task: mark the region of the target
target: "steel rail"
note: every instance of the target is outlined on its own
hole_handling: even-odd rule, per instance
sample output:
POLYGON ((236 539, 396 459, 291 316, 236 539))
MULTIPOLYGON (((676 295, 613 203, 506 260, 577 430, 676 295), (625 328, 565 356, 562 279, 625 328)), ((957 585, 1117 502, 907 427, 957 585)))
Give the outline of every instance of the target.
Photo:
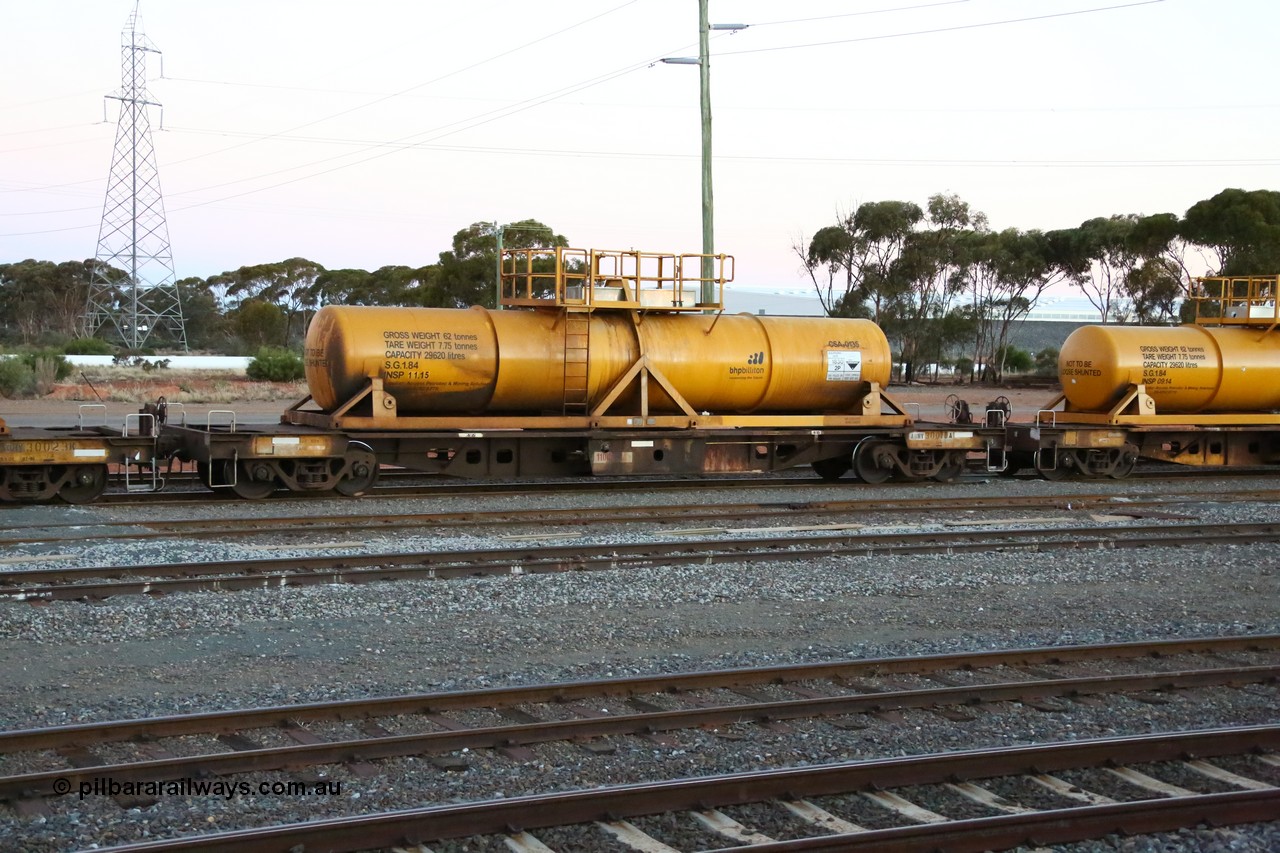
MULTIPOLYGON (((1280 749, 1280 726, 1257 726, 967 751, 685 779, 414 809, 131 844, 108 848, 109 853, 155 853, 159 851, 283 851, 293 849, 336 851, 364 850, 479 835, 493 835, 595 822, 610 822, 648 815, 893 788, 1123 764, 1174 761, 1189 755, 1206 758, 1280 749)), ((1197 824, 1209 812, 1214 820, 1252 821, 1274 819, 1280 804, 1280 789, 1170 799, 1172 810, 1161 820, 1177 820, 1169 828, 1197 824)), ((1061 823, 1065 814, 1091 815, 1082 809, 1049 811, 1048 820, 1061 823)), ((1123 819, 1108 825, 1123 830, 1123 819)), ((947 824, 933 830, 944 834, 947 824)))
MULTIPOLYGON (((585 478, 559 481, 510 482, 478 482, 420 473, 423 478, 438 477, 446 482, 436 484, 380 486, 357 498, 338 496, 333 492, 297 492, 277 491, 271 496, 279 500, 339 500, 346 502, 356 499, 383 498, 423 498, 515 495, 527 496, 531 491, 541 493, 663 490, 674 491, 711 486, 728 489, 767 488, 813 488, 824 484, 817 477, 726 477, 704 476, 681 479, 631 479, 585 478)), ((238 502, 244 500, 223 490, 213 492, 201 486, 199 490, 187 492, 127 493, 108 493, 98 503, 116 506, 129 505, 181 504, 219 500, 238 502)))
POLYGON ((716 853, 844 853, 848 851, 872 851, 876 853, 975 853, 1026 846, 1034 847, 1098 839, 1115 834, 1127 837, 1200 826, 1227 826, 1275 820, 1280 803, 1280 794, 1273 790, 1231 792, 1067 808, 1014 815, 1006 815, 920 826, 909 826, 745 846, 719 847, 716 853))
POLYGON ((1032 699, 1184 689, 1277 682, 1280 678, 1280 664, 1145 674, 1061 678, 983 685, 890 691, 881 693, 773 701, 558 720, 321 742, 123 763, 86 766, 0 777, 0 799, 57 793, 56 785, 69 785, 72 791, 96 778, 108 778, 122 783, 163 781, 187 777, 205 777, 460 751, 522 746, 552 742, 686 730, 701 727, 819 718, 855 714, 1032 699))
POLYGON ((950 671, 1152 658, 1165 659, 1173 656, 1277 651, 1280 647, 1280 634, 1271 634, 1030 648, 867 659, 682 673, 371 698, 79 724, 0 732, 0 754, 117 742, 292 725, 304 722, 345 720, 574 701, 762 685, 893 675, 922 675, 950 671))
MULTIPOLYGON (((464 497, 478 495, 527 495, 531 492, 592 492, 629 490, 672 491, 711 487, 729 489, 767 488, 772 489, 858 488, 865 485, 852 479, 832 482, 813 477, 775 477, 737 478, 691 475, 686 479, 654 480, 618 478, 589 478, 552 482, 476 482, 452 480, 445 484, 380 486, 357 498, 340 497, 331 492, 277 492, 272 496, 277 500, 301 501, 393 498, 464 497)), ((112 492, 101 497, 96 505, 121 506, 154 506, 242 500, 236 496, 202 488, 194 491, 146 493, 112 492)), ((1137 471, 1125 479, 1150 481, 1224 478, 1275 477, 1275 468, 1207 469, 1185 467, 1177 470, 1137 471)), ((894 489, 929 488, 939 486, 935 481, 892 482, 894 489)), ((963 475, 957 482, 984 482, 996 475, 979 473, 963 475)), ((31 505, 23 502, 0 502, 0 512, 31 505)), ((1018 479, 1039 479, 1032 474, 1018 479)), ((1088 479, 1073 479, 1068 482, 1088 482, 1088 479)), ((420 474, 425 478, 440 475, 420 474)))
POLYGON ((594 545, 571 545, 417 553, 353 554, 129 566, 29 569, 0 572, 0 596, 21 600, 61 600, 202 590, 227 590, 490 575, 603 570, 660 566, 782 561, 836 557, 972 553, 994 550, 1044 552, 1066 550, 1280 542, 1280 522, 1258 524, 1120 525, 1026 529, 869 534, 864 532, 816 536, 753 537, 730 540, 679 541, 594 545), (84 578, 125 577, 136 579, 85 583, 84 578))
MULTIPOLYGON (((1044 508, 1104 511, 1131 516, 1134 509, 1197 503, 1280 501, 1280 490, 1247 490, 1234 492, 1195 493, 1131 496, 1096 494, 1071 494, 1007 497, 872 499, 793 502, 714 503, 674 507, 670 504, 635 507, 610 507, 605 511, 568 508, 400 514, 317 515, 158 520, 104 520, 100 525, 110 530, 96 531, 82 519, 39 525, 40 533, 31 533, 31 524, 0 529, 22 531, 22 535, 0 537, 0 544, 123 539, 132 540, 168 538, 176 534, 184 538, 245 536, 279 533, 295 534, 326 530, 397 530, 421 527, 438 528, 487 525, 508 528, 523 525, 585 527, 611 524, 658 523, 673 521, 777 518, 779 511, 799 516, 839 514, 1013 510, 1044 508), (68 533, 47 533, 64 529, 68 533)), ((850 521, 851 526, 867 526, 862 522, 850 521)))

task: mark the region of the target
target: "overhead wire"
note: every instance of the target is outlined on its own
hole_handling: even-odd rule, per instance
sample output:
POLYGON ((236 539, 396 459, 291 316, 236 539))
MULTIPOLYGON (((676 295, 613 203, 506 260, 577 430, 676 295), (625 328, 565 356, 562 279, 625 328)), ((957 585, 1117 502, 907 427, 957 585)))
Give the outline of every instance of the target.
POLYGON ((907 32, 875 35, 828 41, 719 52, 718 57, 790 50, 807 49, 830 46, 960 31, 1059 18, 1158 4, 1167 0, 1138 0, 1132 2, 1107 6, 984 22, 948 26, 907 32))
MULTIPOLYGON (((565 96, 633 72, 649 65, 650 61, 621 68, 607 74, 511 105, 437 128, 402 137, 387 144, 399 147, 408 140, 429 136, 424 142, 430 142, 513 115, 565 96), (440 132, 455 124, 463 125, 447 132, 440 132)), ((352 162, 338 165, 331 168, 235 194, 179 207, 174 210, 185 210, 283 186, 326 174, 383 157, 404 149, 393 147, 352 162)), ((1105 11, 1164 2, 1164 0, 1140 0, 1135 2, 1085 10, 1080 10, 970 25, 951 29, 966 29, 981 26, 990 26, 1105 11)), ((190 191, 197 192, 294 170, 299 166, 241 180, 190 191)), ((882 37, 897 37, 916 34, 925 34, 943 30, 921 30, 914 33, 895 34, 882 37)), ((721 51, 716 55, 723 56, 755 51, 721 51)), ((320 161, 313 161, 310 166, 342 158, 346 154, 320 161)), ((900 9, 872 10, 861 14, 900 11, 900 9)), ((947 5, 968 0, 947 0, 947 2, 924 5, 947 5)))
MULTIPOLYGON (((425 147, 435 140, 496 121, 639 70, 656 63, 657 59, 625 66, 602 75, 465 119, 388 142, 369 143, 369 147, 388 148, 363 158, 265 186, 174 208, 178 211, 218 203, 295 183, 374 160, 405 149, 425 147), (421 137, 431 137, 414 143, 408 142, 421 137)), ((1156 4, 1165 0, 1140 0, 1133 2, 1086 9, 913 31, 806 44, 719 52, 717 56, 724 56, 818 47, 855 42, 870 41, 973 29, 1095 13, 1156 4)), ((638 0, 630 0, 624 4, 521 46, 417 85, 335 114, 209 153, 218 153, 284 135, 407 93, 520 50, 630 5, 638 0)), ((957 165, 1071 165, 1070 161, 970 161, 824 160, 820 158, 799 158, 801 162, 869 162, 885 164, 899 163, 917 165, 933 163, 957 165)), ((182 193, 189 194, 259 179, 351 157, 345 154, 238 180, 216 184, 182 193)), ((1263 160, 1221 161, 1080 161, 1075 165, 1173 165, 1237 163, 1263 163, 1263 160)), ((945 0, 941 2, 823 17, 841 17, 889 12, 962 3, 969 0, 945 0)), ((19 236, 94 227, 86 225, 0 236, 19 236)), ((797 158, 725 157, 719 159, 797 160, 797 158)), ((794 19, 766 23, 761 25, 797 23, 815 19, 794 19)), ((590 157, 593 152, 568 152, 564 156, 585 154, 590 157)), ((632 156, 607 153, 595 156, 632 156)))
MULTIPOLYGON (((398 91, 382 95, 371 101, 279 131, 260 135, 255 138, 230 146, 170 162, 168 167, 237 149, 343 116, 409 93, 513 54, 635 4, 638 0, 627 0, 619 5, 581 20, 555 31, 478 61, 398 91)), ((68 187, 86 183, 97 183, 98 178, 80 181, 49 185, 48 188, 68 187)), ((281 173, 285 169, 227 183, 226 185, 281 173)), ((0 192, 39 191, 34 189, 19 190, 9 189, 0 192)), ((306 168, 307 163, 293 168, 306 168)), ((253 84, 228 84, 226 85, 253 85, 253 84)))

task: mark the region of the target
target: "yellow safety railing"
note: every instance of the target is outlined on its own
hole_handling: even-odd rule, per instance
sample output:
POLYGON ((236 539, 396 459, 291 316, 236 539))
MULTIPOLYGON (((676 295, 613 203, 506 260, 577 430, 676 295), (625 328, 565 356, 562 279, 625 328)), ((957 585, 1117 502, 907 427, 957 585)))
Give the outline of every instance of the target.
POLYGON ((1202 325, 1245 325, 1274 327, 1280 323, 1280 304, 1276 301, 1280 292, 1280 276, 1237 276, 1233 277, 1198 277, 1194 279, 1190 300, 1196 305, 1195 323, 1202 325))
POLYGON ((734 278, 734 258, 728 255, 674 254, 621 250, 592 250, 558 247, 504 250, 500 268, 500 300, 503 307, 533 307, 566 306, 593 309, 625 309, 649 311, 690 311, 723 310, 723 287, 734 278), (712 259, 710 278, 704 278, 701 273, 703 258, 712 259), (704 300, 704 288, 711 291, 704 300))

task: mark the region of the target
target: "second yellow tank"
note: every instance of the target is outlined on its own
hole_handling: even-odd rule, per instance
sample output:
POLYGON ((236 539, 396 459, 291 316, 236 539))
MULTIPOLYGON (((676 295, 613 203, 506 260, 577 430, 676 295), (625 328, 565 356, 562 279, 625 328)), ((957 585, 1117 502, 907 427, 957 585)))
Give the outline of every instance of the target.
POLYGON ((1067 400, 1076 411, 1105 412, 1123 396, 1131 385, 1143 384, 1160 413, 1265 412, 1280 410, 1280 334, 1239 327, 1188 326, 1174 327, 1082 326, 1066 339, 1059 356, 1059 374, 1067 400))

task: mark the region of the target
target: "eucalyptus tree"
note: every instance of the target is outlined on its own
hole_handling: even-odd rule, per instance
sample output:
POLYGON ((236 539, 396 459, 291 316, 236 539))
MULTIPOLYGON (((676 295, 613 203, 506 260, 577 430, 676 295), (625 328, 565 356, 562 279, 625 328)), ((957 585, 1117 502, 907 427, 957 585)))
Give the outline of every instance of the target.
POLYGON ((969 305, 975 319, 973 334, 973 364, 982 366, 984 380, 1000 381, 1005 366, 1003 355, 1010 351, 1008 343, 1011 332, 1030 312, 1048 289, 1063 279, 1066 274, 1053 261, 1050 242, 1044 233, 1036 230, 1025 232, 1012 228, 997 232, 972 232, 962 237, 961 246, 969 305))
POLYGON ((865 202, 853 213, 842 217, 836 224, 819 230, 803 252, 798 244, 792 247, 802 258, 826 312, 833 316, 865 316, 879 323, 886 319, 891 305, 901 294, 903 285, 901 274, 895 274, 894 268, 901 257, 909 236, 924 217, 924 211, 915 203, 898 201, 865 202), (819 271, 826 275, 826 284, 821 283, 819 271))
POLYGON ((1090 219, 1075 228, 1049 232, 1047 236, 1056 262, 1071 284, 1079 290, 1099 313, 1099 323, 1111 322, 1124 307, 1123 282, 1140 258, 1134 247, 1133 235, 1139 216, 1130 214, 1090 219))
POLYGON ((314 294, 315 281, 325 270, 322 265, 304 258, 295 257, 278 262, 245 266, 209 278, 208 283, 223 290, 225 302, 233 310, 246 301, 259 301, 276 305, 282 312, 284 319, 284 343, 290 340, 300 340, 304 334, 311 315, 318 307, 314 294))
POLYGON ((955 303, 965 286, 963 241, 966 234, 987 232, 987 218, 956 195, 935 194, 928 199, 926 218, 904 236, 900 254, 889 269, 893 298, 884 317, 887 332, 899 342, 905 382, 913 381, 918 363, 939 360, 946 348, 962 334, 967 337, 967 312, 958 309, 955 303))
MULTIPOLYGON (((33 343, 46 334, 69 338, 78 336, 82 325, 95 260, 57 262, 27 259, 16 263, 0 264, 0 323, 6 336, 24 343, 33 343)), ((116 279, 123 279, 125 273, 113 269, 108 272, 116 279)))
POLYGON ((1117 318, 1123 321, 1146 325, 1176 322, 1180 317, 1179 304, 1186 296, 1186 285, 1182 268, 1168 257, 1158 256, 1146 260, 1130 269, 1122 281, 1121 289, 1126 299, 1125 307, 1116 312, 1117 318))
POLYGON ((475 305, 494 306, 496 301, 496 274, 498 239, 501 235, 504 249, 530 249, 568 246, 566 238, 538 220, 526 219, 501 225, 491 222, 477 222, 454 234, 451 251, 441 252, 431 281, 433 304, 452 307, 475 305))
POLYGON ((1269 190, 1246 191, 1239 189, 1226 189, 1211 198, 1196 203, 1187 211, 1182 222, 1181 235, 1195 245, 1205 247, 1216 254, 1219 262, 1213 273, 1223 275, 1280 274, 1280 192, 1269 190))

